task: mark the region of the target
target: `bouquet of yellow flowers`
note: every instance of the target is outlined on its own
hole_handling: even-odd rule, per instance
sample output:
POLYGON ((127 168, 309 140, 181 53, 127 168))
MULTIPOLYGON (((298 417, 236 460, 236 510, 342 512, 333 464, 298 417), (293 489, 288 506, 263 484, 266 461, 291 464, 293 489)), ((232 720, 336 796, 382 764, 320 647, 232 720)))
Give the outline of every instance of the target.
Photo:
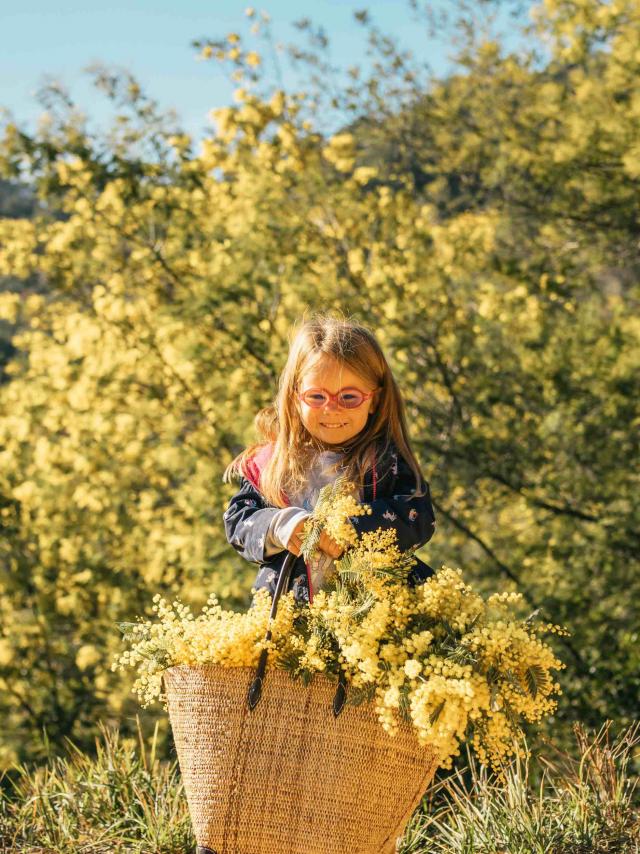
POLYGON ((317 672, 336 680, 340 674, 347 682, 347 703, 373 702, 382 727, 393 736, 401 719, 412 722, 421 743, 433 745, 443 767, 449 767, 462 742, 469 739, 480 760, 498 769, 504 760, 520 750, 518 736, 522 722, 536 722, 555 709, 560 688, 552 674, 564 666, 541 637, 546 632, 563 633, 561 627, 515 616, 521 597, 518 593, 499 593, 484 599, 464 581, 460 570, 444 566, 422 584, 407 586, 406 575, 414 561, 412 553, 399 551, 394 529, 376 531, 358 536, 348 517, 369 511, 352 497, 353 484, 341 478, 322 490, 316 508, 304 528, 303 555, 312 555, 323 529, 345 548, 330 586, 317 592, 311 605, 296 605, 292 593, 282 596, 275 618, 270 620, 271 597, 266 590, 255 591, 254 602, 246 614, 222 609, 213 594, 197 618, 178 599, 171 606, 159 596, 153 598, 159 620, 119 624, 131 646, 111 667, 134 666, 139 674, 133 688, 145 705, 160 696, 162 671, 175 664, 218 664, 231 667, 256 665, 262 649, 268 648, 272 665, 286 669, 292 677, 307 684, 317 672), (268 628, 271 639, 263 640, 268 628))

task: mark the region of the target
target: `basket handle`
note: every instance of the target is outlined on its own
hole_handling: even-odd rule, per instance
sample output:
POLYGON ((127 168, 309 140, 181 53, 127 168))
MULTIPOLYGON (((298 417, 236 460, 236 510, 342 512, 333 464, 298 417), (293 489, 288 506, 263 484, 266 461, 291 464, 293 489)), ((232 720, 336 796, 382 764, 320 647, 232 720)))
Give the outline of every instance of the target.
MULTIPOLYGON (((272 636, 271 627, 275 618, 282 591, 288 586, 292 568, 296 557, 292 552, 288 552, 280 572, 273 597, 267 630, 264 638, 265 642, 270 641, 272 636)), ((268 650, 265 646, 261 651, 256 671, 248 692, 247 700, 249 709, 253 710, 260 699, 268 655, 268 650)))
POLYGON ((346 676, 341 666, 338 673, 338 683, 332 705, 334 717, 338 717, 343 708, 346 700, 347 690, 346 676))
MULTIPOLYGON (((292 568, 296 557, 292 552, 288 552, 282 567, 277 583, 272 602, 268 626, 265 636, 265 642, 271 640, 271 626, 276 615, 279 602, 283 589, 288 586, 292 568)), ((264 680, 268 655, 268 650, 266 647, 261 650, 257 667, 247 695, 248 709, 253 711, 260 699, 264 680)), ((338 683, 332 705, 334 717, 338 716, 343 709, 346 699, 347 685, 344 670, 340 667, 338 675, 338 683)))

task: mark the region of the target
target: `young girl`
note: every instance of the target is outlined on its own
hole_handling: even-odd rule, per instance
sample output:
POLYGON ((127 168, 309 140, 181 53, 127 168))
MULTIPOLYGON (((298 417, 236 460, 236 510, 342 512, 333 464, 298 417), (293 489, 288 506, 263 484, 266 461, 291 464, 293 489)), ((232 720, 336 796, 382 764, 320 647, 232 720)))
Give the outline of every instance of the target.
MULTIPOLYGON (((241 452, 224 471, 225 482, 239 476, 242 484, 223 515, 227 540, 243 557, 260 565, 253 588, 268 588, 272 596, 288 550, 296 555, 289 586, 299 604, 312 602, 314 593, 328 583, 335 569, 334 562, 343 549, 325 533, 321 536, 318 555, 307 565, 300 553, 302 527, 316 503, 320 489, 342 472, 358 486, 357 499, 372 506, 372 515, 349 517, 358 532, 395 528, 400 550, 416 549, 431 539, 436 524, 429 491, 410 446, 402 398, 382 349, 369 329, 350 321, 320 315, 301 323, 291 343, 288 359, 281 375, 275 404, 258 413, 255 424, 263 441, 241 452)), ((406 579, 412 585, 427 578, 434 570, 418 559, 406 579)))

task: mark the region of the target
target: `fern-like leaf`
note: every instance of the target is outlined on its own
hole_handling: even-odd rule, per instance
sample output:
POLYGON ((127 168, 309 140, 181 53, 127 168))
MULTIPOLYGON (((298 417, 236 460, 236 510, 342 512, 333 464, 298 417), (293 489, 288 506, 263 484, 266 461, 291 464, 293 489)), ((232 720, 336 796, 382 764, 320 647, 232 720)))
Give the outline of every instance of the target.
POLYGON ((545 669, 539 664, 534 664, 527 668, 524 674, 524 683, 527 691, 534 700, 537 697, 538 693, 546 688, 547 680, 547 675, 545 669))
POLYGON ((429 721, 432 726, 437 721, 441 714, 444 708, 446 700, 443 700, 433 711, 430 716, 429 721))
POLYGON ((410 723, 412 722, 410 711, 410 707, 409 690, 407 686, 403 686, 400 690, 399 701, 399 712, 400 716, 405 722, 410 723))
POLYGON ((354 687, 350 685, 347 694, 347 702, 352 705, 357 706, 370 701, 375 697, 376 686, 372 683, 368 683, 364 686, 360 687, 354 687))
POLYGON ((275 663, 277 667, 286 671, 293 676, 297 675, 299 668, 301 659, 304 653, 302 649, 289 649, 278 656, 275 663))

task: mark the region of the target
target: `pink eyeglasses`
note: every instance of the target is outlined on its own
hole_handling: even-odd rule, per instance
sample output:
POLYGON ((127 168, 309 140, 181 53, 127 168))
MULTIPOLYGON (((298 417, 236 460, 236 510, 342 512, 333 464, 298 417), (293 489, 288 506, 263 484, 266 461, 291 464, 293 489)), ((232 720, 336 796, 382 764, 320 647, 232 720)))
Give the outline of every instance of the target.
POLYGON ((311 388, 306 390, 302 393, 298 392, 298 398, 312 408, 321 408, 331 401, 336 403, 339 407, 347 409, 354 409, 358 407, 365 401, 372 397, 377 388, 367 393, 361 391, 360 389, 352 387, 347 387, 340 389, 335 395, 322 388, 311 388))

